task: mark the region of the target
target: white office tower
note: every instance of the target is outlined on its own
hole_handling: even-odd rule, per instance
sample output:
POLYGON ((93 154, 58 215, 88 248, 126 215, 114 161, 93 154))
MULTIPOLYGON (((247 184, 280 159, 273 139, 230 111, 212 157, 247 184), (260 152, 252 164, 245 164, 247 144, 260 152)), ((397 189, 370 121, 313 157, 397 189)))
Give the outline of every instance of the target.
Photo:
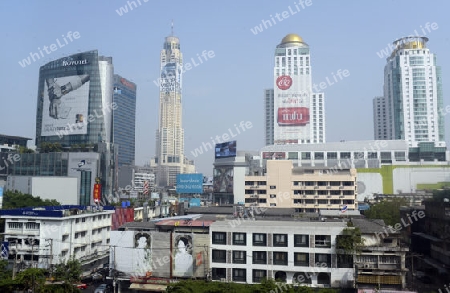
MULTIPOLYGON (((443 96, 442 92, 441 69, 436 62, 436 56, 425 46, 429 39, 425 37, 405 37, 393 42, 395 49, 387 60, 384 72, 384 95, 385 111, 373 111, 378 118, 373 119, 381 122, 385 115, 386 125, 374 125, 380 128, 378 132, 388 134, 382 139, 398 140, 407 140, 410 147, 418 147, 421 142, 433 142, 435 147, 445 147, 444 130, 443 96)), ((376 134, 375 139, 380 139, 376 134)))
POLYGON ((156 134, 156 153, 155 162, 157 165, 157 170, 156 179, 159 187, 175 186, 176 182, 176 176, 181 173, 192 172, 193 168, 193 162, 187 160, 184 156, 184 131, 182 127, 182 70, 183 62, 179 39, 172 35, 165 38, 164 48, 161 51, 160 59, 161 65, 161 76, 159 80, 160 92, 160 98, 159 127, 156 134))
MULTIPOLYGON (((325 143, 325 124, 324 93, 312 93, 311 67, 309 46, 305 43, 301 37, 295 34, 287 34, 277 47, 275 52, 274 85, 273 128, 273 144, 300 144, 321 143, 325 143)), ((266 132, 270 130, 266 128, 266 132)))

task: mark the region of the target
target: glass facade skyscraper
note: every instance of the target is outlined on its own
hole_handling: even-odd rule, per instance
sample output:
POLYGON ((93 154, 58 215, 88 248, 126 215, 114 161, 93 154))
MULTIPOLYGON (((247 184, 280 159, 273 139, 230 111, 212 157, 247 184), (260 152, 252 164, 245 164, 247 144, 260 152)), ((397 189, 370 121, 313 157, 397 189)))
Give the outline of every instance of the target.
POLYGON ((114 76, 114 87, 113 100, 115 105, 115 109, 113 113, 113 140, 115 145, 118 146, 118 166, 129 165, 133 165, 135 161, 135 137, 136 115, 136 84, 116 74, 114 76))
POLYGON ((112 116, 113 72, 112 57, 98 56, 98 51, 94 50, 69 56, 53 61, 41 66, 39 74, 38 97, 36 121, 36 144, 39 149, 42 142, 59 143, 64 147, 69 148, 75 145, 94 145, 101 142, 106 143, 112 143, 112 116))
POLYGON ((38 96, 36 119, 36 147, 41 153, 27 155, 20 164, 15 165, 11 175, 46 176, 60 176, 79 177, 79 190, 80 204, 90 204, 92 200, 91 192, 96 179, 102 186, 102 198, 112 195, 117 186, 117 150, 113 143, 113 113, 117 107, 113 102, 113 80, 114 70, 111 57, 99 56, 97 49, 64 57, 50 62, 40 67, 39 75, 38 96), (61 164, 69 157, 73 158, 74 167, 59 166, 57 156, 62 156, 61 164), (44 149, 44 143, 59 143, 63 149, 44 149), (85 167, 92 160, 96 161, 95 168, 85 167), (45 153, 50 151, 60 152, 53 155, 45 153))

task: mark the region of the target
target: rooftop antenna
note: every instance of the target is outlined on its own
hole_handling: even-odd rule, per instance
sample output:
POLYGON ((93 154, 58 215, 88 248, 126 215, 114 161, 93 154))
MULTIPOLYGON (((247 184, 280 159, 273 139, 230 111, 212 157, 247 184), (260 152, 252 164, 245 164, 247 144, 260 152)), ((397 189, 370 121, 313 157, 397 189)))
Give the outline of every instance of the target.
POLYGON ((174 23, 172 18, 171 27, 171 36, 174 36, 174 23))

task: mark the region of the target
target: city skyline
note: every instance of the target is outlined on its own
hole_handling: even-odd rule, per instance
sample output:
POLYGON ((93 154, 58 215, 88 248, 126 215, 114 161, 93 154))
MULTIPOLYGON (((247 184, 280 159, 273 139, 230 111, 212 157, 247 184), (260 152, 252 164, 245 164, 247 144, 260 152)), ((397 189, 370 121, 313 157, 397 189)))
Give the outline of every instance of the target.
MULTIPOLYGON (((264 146, 264 102, 261 96, 265 89, 273 87, 273 49, 286 34, 295 33, 305 39, 311 49, 311 61, 314 65, 313 83, 326 97, 327 141, 373 139, 372 97, 382 95, 385 60, 392 50, 392 42, 403 37, 419 34, 429 38, 428 47, 437 57, 441 67, 445 110, 450 103, 448 92, 450 58, 445 52, 449 45, 448 28, 450 23, 444 12, 447 2, 442 1, 426 5, 418 1, 412 1, 405 5, 400 1, 361 3, 322 1, 310 1, 312 5, 296 5, 294 1, 229 3, 220 6, 204 1, 176 5, 160 2, 141 2, 120 16, 116 10, 127 5, 127 1, 111 3, 107 1, 66 3, 47 1, 46 7, 30 2, 26 5, 9 2, 0 4, 3 11, 9 11, 1 21, 4 43, 2 59, 5 69, 0 75, 3 82, 3 105, 9 111, 3 111, 0 120, 0 133, 34 138, 37 87, 36 82, 41 64, 66 56, 95 49, 103 56, 112 56, 116 71, 137 85, 139 89, 136 108, 136 163, 143 166, 155 153, 154 131, 158 128, 158 106, 159 88, 152 82, 159 77, 159 57, 161 42, 170 32, 170 23, 174 20, 174 33, 183 45, 184 59, 192 65, 185 71, 183 101, 183 127, 185 131, 185 155, 195 160, 197 172, 212 175, 214 154, 211 150, 194 157, 190 155, 195 149, 243 121, 250 121, 254 127, 236 137, 239 150, 257 150, 264 146), (200 63, 199 57, 205 51, 214 51, 214 57, 200 63), (348 70, 350 75, 343 79, 334 80, 339 70, 348 70), (29 57, 30 63, 24 67, 18 63, 29 57), (408 17, 419 9, 423 12, 417 17, 408 17), (82 15, 87 21, 81 22, 75 15, 82 15), (257 25, 263 30, 253 34, 257 25), (312 25, 319 20, 321 25, 312 25)), ((446 142, 450 137, 447 126, 446 142)))

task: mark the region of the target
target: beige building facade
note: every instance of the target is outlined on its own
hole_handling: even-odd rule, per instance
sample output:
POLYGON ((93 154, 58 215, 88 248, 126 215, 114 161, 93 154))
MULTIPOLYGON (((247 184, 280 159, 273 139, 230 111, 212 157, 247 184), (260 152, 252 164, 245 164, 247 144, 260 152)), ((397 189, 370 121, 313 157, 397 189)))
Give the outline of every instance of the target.
POLYGON ((319 168, 309 168, 294 167, 291 160, 268 160, 265 174, 257 176, 245 176, 245 206, 248 207, 254 206, 258 207, 285 208, 296 208, 298 212, 316 213, 320 210, 334 210, 338 209, 344 212, 347 210, 354 210, 358 208, 356 200, 357 196, 357 183, 356 169, 339 169, 328 172, 319 168))

